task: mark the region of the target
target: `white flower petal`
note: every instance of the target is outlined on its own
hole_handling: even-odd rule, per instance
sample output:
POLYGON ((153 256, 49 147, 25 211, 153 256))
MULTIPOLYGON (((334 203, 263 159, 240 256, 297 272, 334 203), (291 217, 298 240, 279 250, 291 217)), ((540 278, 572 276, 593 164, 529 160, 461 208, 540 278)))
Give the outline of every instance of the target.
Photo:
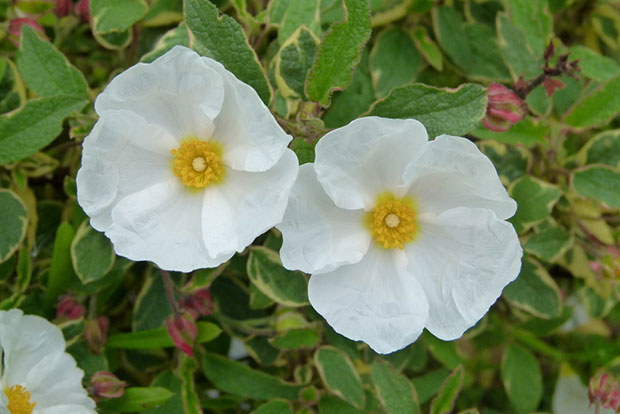
POLYGON ((3 389, 2 383, 0 380, 0 414, 10 414, 7 407, 8 403, 8 397, 4 394, 3 389))
POLYGON ((416 200, 420 213, 430 212, 437 214, 448 209, 460 206, 475 208, 487 208, 493 210, 500 219, 506 219, 514 215, 516 208, 516 202, 510 198, 505 190, 491 161, 472 142, 465 138, 443 135, 424 145, 419 156, 408 168, 405 180, 411 184, 409 194, 416 200))
POLYGON ((46 408, 40 411, 37 411, 37 414, 92 414, 95 412, 83 406, 76 404, 62 404, 51 407, 46 408))
MULTIPOLYGON (((564 363, 561 366, 560 371, 552 399, 552 410, 553 414, 593 414, 597 413, 596 408, 593 404, 591 407, 588 395, 588 387, 582 383, 578 375, 574 372, 564 363)), ((601 407, 597 414, 614 414, 616 411, 612 409, 608 409, 601 407)))
POLYGON ((300 167, 297 180, 291 191, 287 208, 281 223, 276 226, 283 234, 283 243, 280 254, 284 267, 314 274, 327 272, 335 269, 344 264, 353 264, 359 262, 368 250, 371 239, 370 231, 364 227, 363 220, 365 212, 361 210, 354 211, 341 209, 335 205, 325 192, 318 181, 312 164, 305 164, 300 167))
POLYGON ((177 46, 150 64, 139 63, 115 77, 98 97, 95 104, 95 108, 98 114, 103 115, 108 111, 123 110, 131 111, 144 119, 149 123, 158 125, 164 128, 178 140, 188 136, 195 136, 201 139, 209 139, 213 132, 213 120, 220 112, 224 99, 224 89, 222 77, 207 65, 199 55, 190 49, 182 46, 177 46))
POLYGON ((417 339, 422 332, 428 316, 428 304, 423 291, 416 279, 406 270, 406 258, 401 250, 383 249, 373 244, 364 258, 357 264, 343 266, 332 272, 312 276, 309 283, 309 299, 312 305, 327 321, 335 331, 353 340, 362 340, 378 353, 389 353, 405 347, 417 339))
POLYGON ((113 223, 106 231, 106 235, 112 240, 116 253, 135 261, 147 260, 153 262, 163 269, 172 271, 189 272, 197 268, 214 267, 229 259, 233 255, 210 256, 205 248, 200 227, 201 214, 203 203, 203 192, 189 190, 174 176, 173 179, 159 183, 127 196, 119 201, 111 212, 113 223))
POLYGON ((277 163, 283 154, 292 138, 282 130, 269 110, 262 101, 254 89, 238 79, 218 62, 207 57, 202 57, 205 64, 220 75, 224 81, 225 97, 221 111, 215 120, 215 136, 224 146, 224 162, 233 169, 247 171, 265 171, 277 163))
POLYGON ((170 151, 176 147, 176 141, 164 130, 147 123, 141 118, 127 111, 114 111, 99 120, 83 144, 82 166, 76 175, 78 203, 91 218, 91 226, 103 232, 112 224, 111 211, 116 202, 127 195, 162 181, 167 181, 173 177, 170 151))
POLYGON ((315 168, 318 180, 337 206, 348 209, 373 208, 378 194, 389 190, 400 196, 405 190, 403 176, 407 168, 428 139, 426 131, 421 123, 412 119, 391 119, 375 117, 364 117, 354 121, 325 135, 316 146, 316 155, 315 168))
POLYGON ((498 219, 493 211, 485 209, 474 209, 459 207, 441 213, 432 220, 428 217, 419 223, 419 234, 414 241, 404 246, 408 261, 408 269, 417 279, 424 289, 430 308, 427 329, 437 337, 444 340, 452 340, 458 338, 484 315, 501 294, 504 287, 518 276, 521 264, 522 251, 517 234, 511 224, 498 219))
POLYGON ((205 188, 204 195, 204 203, 202 209, 202 234, 207 249, 212 256, 217 256, 241 251, 247 246, 258 236, 280 222, 287 204, 290 190, 298 173, 298 163, 297 158, 291 150, 287 150, 278 163, 272 168, 263 172, 251 172, 227 170, 223 183, 205 188))

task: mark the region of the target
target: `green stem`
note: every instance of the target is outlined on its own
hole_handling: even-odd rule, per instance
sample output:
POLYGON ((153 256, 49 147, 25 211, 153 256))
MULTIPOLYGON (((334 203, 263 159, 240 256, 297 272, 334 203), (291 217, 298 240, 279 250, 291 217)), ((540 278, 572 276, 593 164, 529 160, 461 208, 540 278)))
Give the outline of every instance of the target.
POLYGON ((513 337, 520 343, 530 348, 555 360, 559 361, 563 361, 567 359, 566 355, 562 352, 555 349, 555 348, 540 340, 533 335, 521 330, 515 329, 513 332, 513 337))

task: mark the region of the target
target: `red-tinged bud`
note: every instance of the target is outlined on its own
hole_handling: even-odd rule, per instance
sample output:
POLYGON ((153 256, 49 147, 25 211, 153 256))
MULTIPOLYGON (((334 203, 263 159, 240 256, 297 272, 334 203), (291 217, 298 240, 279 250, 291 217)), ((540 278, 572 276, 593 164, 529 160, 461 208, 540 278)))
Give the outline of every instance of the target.
POLYGON ((594 405, 598 404, 607 409, 618 409, 620 405, 620 392, 618 382, 610 374, 604 373, 606 374, 598 374, 591 379, 589 385, 589 393, 590 405, 594 405))
POLYGON ((180 301, 181 308, 191 314, 196 321, 201 316, 206 316, 212 313, 214 309, 214 307, 209 290, 205 288, 193 292, 187 297, 180 301))
POLYGON ((89 346, 89 348, 93 353, 97 354, 101 353, 105 344, 107 340, 108 331, 109 327, 109 320, 105 317, 100 317, 96 319, 88 320, 86 324, 85 333, 86 340, 89 346))
POLYGON ((63 17, 69 15, 72 11, 73 7, 73 3, 72 0, 55 0, 54 12, 57 17, 63 17))
POLYGON ((106 398, 118 398, 122 396, 127 385, 127 383, 117 378, 113 373, 105 371, 96 371, 90 379, 92 392, 95 397, 106 398))
POLYGON ((22 18, 15 18, 10 21, 8 31, 10 40, 15 46, 19 46, 19 44, 21 37, 21 31, 23 26, 26 25, 31 27, 41 34, 45 38, 45 32, 41 25, 35 20, 31 18, 27 17, 22 18))
POLYGON ((488 100, 487 111, 483 123, 487 129, 497 132, 504 132, 510 129, 510 127, 522 119, 525 114, 523 106, 523 101, 511 90, 505 86, 500 84, 490 84, 488 88, 488 100))
POLYGON ((89 22, 90 20, 90 11, 89 0, 80 0, 75 6, 74 10, 75 14, 79 16, 84 22, 89 22))
POLYGON ((58 299, 58 303, 56 317, 58 319, 64 319, 71 320, 78 319, 84 316, 86 312, 86 310, 84 306, 80 304, 77 300, 73 298, 71 294, 65 294, 58 299))
POLYGON ((543 83, 545 89, 548 96, 551 97, 556 89, 561 89, 565 86, 563 82, 559 80, 551 78, 546 78, 543 83))
POLYGON ((601 272, 603 268, 603 266, 601 263, 594 261, 589 261, 588 263, 591 270, 597 273, 601 272))
POLYGON ((193 348, 197 335, 197 326, 195 320, 189 312, 183 312, 176 316, 171 314, 166 320, 166 324, 168 333, 176 347, 193 358, 193 348))

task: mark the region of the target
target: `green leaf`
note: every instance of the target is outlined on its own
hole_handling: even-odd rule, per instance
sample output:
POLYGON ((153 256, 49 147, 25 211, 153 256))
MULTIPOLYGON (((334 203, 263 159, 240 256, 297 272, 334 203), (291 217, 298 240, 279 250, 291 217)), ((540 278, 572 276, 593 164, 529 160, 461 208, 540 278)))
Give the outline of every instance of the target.
POLYGON ((0 263, 5 261, 10 258, 19 247, 26 236, 26 232, 28 221, 28 212, 24 203, 14 192, 7 189, 0 189, 0 229, 3 229, 0 233, 0 263))
POLYGON ((74 276, 74 272, 72 266, 70 248, 75 232, 72 226, 68 222, 64 222, 58 227, 55 239, 49 272, 47 288, 45 292, 45 303, 48 308, 54 303, 59 295, 64 293, 74 276))
POLYGON ((412 382, 418 394, 419 403, 423 404, 429 400, 439 389, 451 371, 445 368, 441 368, 430 372, 420 377, 412 378, 412 382))
POLYGON ((22 31, 21 45, 17 63, 21 75, 28 87, 41 97, 47 97, 57 95, 70 95, 84 100, 89 99, 88 86, 84 77, 80 71, 70 64, 66 57, 48 41, 42 40, 32 28, 24 25, 22 31))
POLYGON ((438 392, 436 397, 432 400, 430 412, 432 414, 448 414, 452 412, 455 401, 462 388, 464 379, 464 370, 462 365, 458 365, 456 369, 446 378, 438 392))
POLYGON ((526 117, 514 125, 507 132, 494 132, 486 128, 480 127, 470 133, 480 139, 491 139, 509 144, 522 144, 525 146, 530 147, 540 143, 545 143, 549 132, 549 128, 544 122, 540 122, 528 117, 526 117))
POLYGON ((530 176, 524 176, 512 184, 509 189, 510 196, 516 201, 518 206, 516 214, 509 220, 514 226, 518 233, 523 232, 550 216, 553 207, 561 195, 561 190, 555 186, 530 176))
POLYGON ((225 15, 218 17, 217 7, 205 0, 184 0, 186 22, 190 32, 190 44, 199 54, 210 57, 221 63, 241 80, 254 88, 265 104, 269 105, 272 97, 271 88, 264 72, 254 51, 249 44, 242 27, 232 17, 225 15))
POLYGON ((488 26, 477 23, 465 23, 458 9, 443 6, 433 10, 433 22, 436 35, 442 48, 454 63, 465 73, 473 79, 480 80, 510 81, 510 73, 508 69, 503 63, 497 42, 495 31, 488 26))
POLYGON ((377 38, 370 54, 370 71, 377 97, 380 98, 387 96, 392 89, 408 84, 415 81, 422 62, 421 56, 417 50, 412 39, 408 33, 401 29, 396 27, 391 27, 381 32, 377 38))
POLYGON ((165 388, 159 387, 131 387, 126 389, 121 397, 103 401, 98 404, 103 409, 112 411, 133 413, 131 412, 139 412, 165 404, 173 396, 172 392, 165 388))
POLYGON ((308 303, 307 294, 307 283, 306 278, 302 273, 288 270, 282 266, 278 253, 270 249, 260 246, 256 246, 251 249, 247 265, 247 273, 252 283, 264 294, 273 300, 281 304, 288 306, 303 306, 308 303))
POLYGON ((144 17, 148 10, 148 6, 144 0, 90 0, 90 6, 92 25, 94 32, 103 34, 113 32, 123 32, 130 28, 135 23, 144 17))
POLYGON ((332 393, 348 402, 361 410, 365 404, 365 397, 360 378, 351 361, 347 355, 336 348, 329 346, 323 346, 317 350, 314 356, 314 362, 321 378, 327 389, 332 393))
POLYGON ((179 374, 182 380, 181 395, 185 414, 202 414, 203 412, 201 408, 199 398, 196 392, 195 385, 195 372, 199 367, 198 361, 194 358, 190 357, 183 353, 180 356, 180 364, 179 374))
POLYGON ((148 12, 144 18, 143 24, 145 27, 166 26, 179 23, 183 18, 183 5, 182 0, 152 0, 148 12))
POLYGON ((515 306, 528 312, 537 317, 547 319, 558 317, 561 313, 561 298, 560 289, 544 267, 530 257, 525 256, 522 260, 522 264, 521 271, 517 279, 508 285, 503 292, 503 296, 511 302, 515 306))
POLYGON ((14 63, 5 57, 0 57, 0 115, 11 111, 21 106, 26 99, 25 94, 25 89, 19 73, 14 63))
POLYGON ((324 37, 320 45, 317 57, 311 69, 305 86, 306 94, 311 100, 318 102, 325 107, 329 106, 331 92, 336 89, 345 89, 351 82, 354 70, 360 60, 363 47, 368 40, 371 32, 369 4, 367 0, 344 0, 345 16, 343 20, 333 24, 324 37))
POLYGON ((0 116, 0 146, 2 150, 0 154, 0 165, 19 160, 35 153, 53 141, 61 133, 63 120, 74 112, 82 109, 86 102, 81 98, 64 95, 59 95, 31 100, 22 109, 0 116))
POLYGON ((179 377, 176 376, 173 372, 168 370, 159 373, 151 384, 152 387, 162 387, 172 392, 173 396, 165 403, 155 408, 144 411, 144 414, 161 414, 182 413, 184 408, 181 398, 181 391, 182 383, 179 377))
POLYGON ((506 13, 498 13, 496 21, 497 30, 499 37, 499 48, 504 62, 509 69, 513 80, 517 80, 522 74, 525 79, 531 79, 541 74, 542 54, 537 56, 523 40, 525 36, 523 32, 512 24, 508 18, 506 13))
POLYGON ((294 151, 298 158, 300 165, 311 162, 314 162, 315 158, 315 152, 314 147, 317 141, 311 144, 305 140, 301 138, 294 138, 289 147, 294 151))
POLYGON ((316 330, 312 329, 303 328, 301 329, 291 329, 281 334, 270 339, 270 343, 279 349, 298 349, 303 347, 312 348, 319 342, 319 336, 316 330))
POLYGON ((553 21, 547 5, 547 0, 512 0, 508 3, 510 7, 510 16, 515 27, 521 31, 524 35, 525 42, 532 52, 534 56, 542 56, 545 49, 551 38, 553 21))
POLYGON ((319 402, 319 408, 320 414, 363 414, 367 411, 361 411, 339 398, 331 396, 325 393, 319 402))
POLYGON ((606 124, 620 112, 620 96, 617 92, 620 88, 620 76, 619 76, 603 84, 587 97, 577 102, 565 118, 565 122, 570 125, 576 127, 585 127, 600 126, 606 124))
POLYGON ((490 140, 479 143, 480 149, 493 163, 503 183, 507 184, 525 175, 528 168, 531 164, 531 153, 520 146, 507 145, 490 140))
POLYGON ((71 245, 71 256, 74 270, 77 275, 84 284, 95 281, 105 276, 115 263, 115 256, 113 247, 110 241, 104 234, 93 229, 90 225, 88 220, 85 220, 78 229, 71 245))
POLYGON ((487 102, 486 89, 480 85, 472 84, 464 84, 455 89, 438 88, 422 84, 414 84, 394 89, 387 97, 376 102, 366 115, 379 116, 390 118, 414 118, 423 123, 431 137, 443 134, 463 135, 474 129, 485 114, 487 102))
POLYGON ((418 405, 416 392, 407 377, 397 372, 389 363, 377 359, 373 362, 371 370, 371 378, 380 401, 387 414, 417 414, 421 412, 418 405))
POLYGON ((590 197, 601 201, 611 207, 615 207, 620 208, 620 173, 613 169, 608 167, 590 166, 573 172, 572 180, 572 185, 579 194, 586 197, 590 197))
POLYGON ((428 333, 424 333, 423 339, 434 358, 450 369, 454 369, 464 362, 463 358, 457 353, 455 342, 451 342, 443 341, 428 333))
MULTIPOLYGON (((174 343, 169 336, 166 327, 161 328, 128 333, 121 333, 110 335, 106 343, 107 348, 136 349, 151 349, 169 347, 174 347, 174 343)), ((196 339, 196 343, 203 343, 208 342, 214 339, 221 333, 221 329, 212 322, 197 322, 198 333, 196 339)))
POLYGON ((185 22, 181 22, 177 27, 166 32, 155 45, 152 51, 141 57, 141 62, 150 63, 170 50, 175 46, 178 45, 189 47, 190 41, 187 26, 185 22))
POLYGON ((289 1, 278 32, 278 41, 282 44, 294 34, 301 26, 305 26, 314 36, 321 36, 321 31, 319 18, 320 0, 305 0, 303 1, 289 1))
POLYGON ((536 411, 542 396, 543 389, 542 384, 542 376, 539 364, 536 358, 532 353, 525 349, 515 345, 510 345, 505 352, 501 367, 501 376, 503 384, 512 406, 517 413, 528 413, 536 411))
POLYGON ((32 273, 32 266, 29 249, 25 248, 22 248, 19 253, 17 267, 17 273, 16 288, 19 293, 24 293, 28 287, 31 281, 32 273))
POLYGON ((424 58, 432 67, 438 71, 443 71, 443 63, 442 54, 439 48, 430 37, 425 27, 420 25, 413 33, 413 40, 418 50, 424 58))
POLYGON ((284 42, 275 58, 275 77, 279 90, 283 97, 290 99, 304 97, 304 86, 309 71, 314 61, 318 47, 319 39, 309 30, 305 26, 301 26, 287 39, 284 42))
POLYGON ((293 414, 293 410, 289 402, 285 400, 274 399, 274 400, 268 402, 260 406, 251 413, 253 414, 293 414))
POLYGON ((211 353, 206 353, 202 360, 203 372, 212 383, 220 390, 249 398, 260 400, 266 400, 274 398, 283 398, 289 400, 296 400, 302 387, 285 382, 276 377, 267 374, 261 371, 254 370, 243 364, 231 360, 224 356, 211 353))
POLYGON ((582 165, 591 164, 604 164, 616 168, 620 168, 620 129, 604 131, 589 139, 576 156, 577 161, 582 165))
POLYGON ((156 329, 162 327, 166 318, 174 312, 168 300, 160 270, 149 267, 145 272, 143 285, 136 299, 133 310, 132 319, 132 329, 134 332, 139 331, 156 329))
POLYGON ((268 16, 269 24, 274 25, 279 25, 283 19, 289 4, 291 0, 270 0, 268 7, 268 16))
POLYGON ((558 259, 570 248, 572 241, 571 235, 567 231, 560 227, 552 226, 534 234, 525 242, 523 246, 526 251, 545 261, 553 263, 558 259))
POLYGON ((589 78, 602 82, 606 82, 619 75, 620 75, 620 67, 618 63, 609 57, 603 56, 584 46, 577 45, 570 48, 570 59, 579 59, 579 67, 583 75, 589 78))

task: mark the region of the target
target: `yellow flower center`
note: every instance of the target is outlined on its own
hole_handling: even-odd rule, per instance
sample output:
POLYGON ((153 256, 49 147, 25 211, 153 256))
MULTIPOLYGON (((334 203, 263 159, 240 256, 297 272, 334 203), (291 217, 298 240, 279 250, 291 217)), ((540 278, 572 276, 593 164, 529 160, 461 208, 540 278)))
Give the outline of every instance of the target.
POLYGON ((406 199, 398 199, 390 193, 386 193, 378 198, 378 201, 374 209, 367 216, 367 220, 370 226, 371 233, 377 242, 385 248, 398 248, 403 249, 404 244, 413 240, 417 229, 413 201, 406 199))
POLYGON ((203 188, 212 183, 216 183, 222 179, 225 171, 221 160, 222 148, 216 141, 203 141, 196 138, 190 138, 182 143, 180 147, 171 151, 174 156, 173 165, 174 174, 188 187, 197 188, 203 188))
POLYGON ((23 387, 19 385, 16 385, 4 390, 5 394, 8 398, 8 405, 7 407, 10 413, 11 414, 32 414, 34 408, 37 403, 31 403, 30 400, 31 397, 29 392, 23 387))

